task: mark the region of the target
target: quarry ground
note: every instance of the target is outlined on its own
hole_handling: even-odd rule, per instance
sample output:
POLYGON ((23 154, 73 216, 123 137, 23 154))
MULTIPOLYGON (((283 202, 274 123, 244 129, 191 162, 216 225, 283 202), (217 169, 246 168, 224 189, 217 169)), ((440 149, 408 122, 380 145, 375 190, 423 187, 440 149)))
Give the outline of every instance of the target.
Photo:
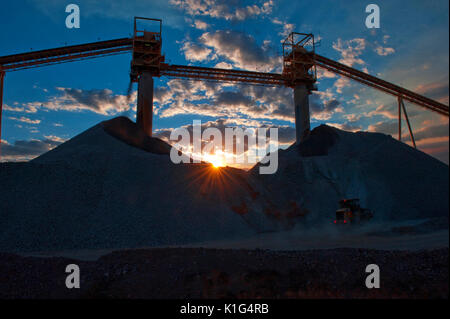
POLYGON ((382 250, 350 248, 281 251, 252 249, 178 248, 160 248, 113 251, 95 260, 84 260, 62 257, 46 257, 24 256, 0 252, 0 298, 140 298, 154 298, 158 299, 177 298, 448 298, 449 276, 449 247, 426 250, 382 250), (80 267, 81 288, 68 290, 65 285, 65 267, 73 262, 80 267), (364 270, 368 264, 376 264, 380 267, 381 288, 368 290, 365 285, 367 274, 364 270))
POLYGON ((449 260, 448 229, 429 232, 424 232, 410 223, 403 224, 388 231, 382 231, 382 226, 366 229, 338 229, 334 226, 319 231, 268 233, 236 241, 215 241, 180 247, 167 247, 132 249, 102 249, 25 253, 20 254, 0 253, 0 298, 150 298, 162 299, 171 298, 427 298, 448 298, 449 276, 448 266, 449 260), (81 288, 68 290, 65 285, 65 266, 74 263, 80 267, 81 279, 81 288), (365 270, 368 264, 376 264, 380 267, 381 289, 367 289, 364 283, 368 274, 365 270))

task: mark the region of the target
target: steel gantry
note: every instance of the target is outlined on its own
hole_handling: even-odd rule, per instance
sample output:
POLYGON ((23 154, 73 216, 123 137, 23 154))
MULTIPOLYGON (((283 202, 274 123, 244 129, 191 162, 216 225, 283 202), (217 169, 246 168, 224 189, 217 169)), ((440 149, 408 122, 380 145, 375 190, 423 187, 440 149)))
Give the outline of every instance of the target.
POLYGON ((285 86, 293 88, 294 92, 296 134, 297 144, 309 134, 309 104, 308 97, 312 90, 316 90, 315 86, 316 76, 316 67, 330 71, 386 93, 396 96, 398 104, 399 140, 401 140, 401 113, 405 117, 412 143, 416 147, 412 129, 407 114, 404 101, 408 101, 421 107, 447 117, 449 116, 449 106, 399 86, 322 56, 315 52, 314 35, 292 32, 283 43, 283 73, 255 72, 251 71, 168 64, 164 62, 164 56, 161 52, 162 48, 162 21, 158 19, 153 19, 134 17, 134 33, 132 38, 124 38, 63 47, 5 56, 0 56, 0 140, 1 138, 1 120, 4 78, 6 72, 10 72, 62 63, 131 52, 132 56, 130 78, 131 82, 138 82, 138 94, 137 123, 150 137, 152 133, 153 99, 153 77, 163 76, 199 80, 209 80, 233 82, 272 86, 285 86), (139 20, 155 21, 159 23, 159 29, 151 31, 141 30, 136 26, 139 20))

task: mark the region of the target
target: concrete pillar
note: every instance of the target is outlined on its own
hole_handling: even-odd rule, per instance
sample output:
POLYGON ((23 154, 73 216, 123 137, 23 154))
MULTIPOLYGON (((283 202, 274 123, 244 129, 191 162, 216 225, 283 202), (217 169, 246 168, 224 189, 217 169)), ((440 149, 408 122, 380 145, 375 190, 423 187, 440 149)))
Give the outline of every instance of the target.
POLYGON ((136 122, 138 126, 142 128, 145 133, 149 136, 152 136, 152 127, 153 105, 153 77, 149 72, 145 72, 140 75, 138 82, 137 112, 136 122))
POLYGON ((294 87, 294 93, 295 118, 296 138, 296 144, 299 144, 305 138, 309 135, 310 129, 309 99, 310 90, 308 88, 306 84, 300 84, 294 87))

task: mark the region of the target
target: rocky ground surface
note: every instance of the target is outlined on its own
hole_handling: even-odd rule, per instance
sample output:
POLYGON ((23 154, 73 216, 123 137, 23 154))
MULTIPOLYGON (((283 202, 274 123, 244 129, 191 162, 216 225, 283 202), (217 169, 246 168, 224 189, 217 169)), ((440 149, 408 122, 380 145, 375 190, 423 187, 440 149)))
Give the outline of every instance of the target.
POLYGON ((347 248, 324 250, 293 251, 245 250, 226 250, 195 248, 165 248, 115 251, 94 261, 84 261, 59 257, 44 258, 38 257, 27 257, 6 253, 0 253, 0 298, 191 298, 448 298, 449 276, 449 248, 415 251, 389 251, 347 248), (67 289, 65 285, 66 276, 65 267, 73 262, 81 268, 81 289, 67 289), (381 289, 367 289, 365 285, 367 264, 377 264, 381 269, 381 289))

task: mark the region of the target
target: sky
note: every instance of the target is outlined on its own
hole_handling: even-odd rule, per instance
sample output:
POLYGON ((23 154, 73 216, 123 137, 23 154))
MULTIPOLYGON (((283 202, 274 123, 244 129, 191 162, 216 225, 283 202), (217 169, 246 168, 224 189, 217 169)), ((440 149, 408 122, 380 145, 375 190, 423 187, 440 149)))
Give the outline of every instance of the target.
MULTIPOLYGON (((238 69, 278 73, 282 71, 282 42, 291 31, 313 33, 317 42, 317 53, 449 105, 449 9, 447 0, 409 1, 385 0, 376 2, 327 0, 305 1, 279 0, 244 1, 230 0, 139 0, 98 1, 18 0, 2 4, 0 15, 2 26, 0 30, 0 56, 132 36, 134 15, 162 19, 163 52, 167 63, 238 69), (365 24, 367 14, 364 9, 370 3, 376 3, 380 9, 380 29, 368 29, 365 24), (64 9, 70 2, 80 7, 80 28, 68 29, 65 24, 67 14, 64 9)), ((2 161, 18 161, 32 159, 102 121, 123 115, 135 120, 136 98, 136 84, 130 100, 126 98, 131 57, 128 53, 119 55, 7 73, 4 86, 2 130, 2 161)), ((201 120, 204 127, 238 126, 243 128, 278 127, 280 146, 286 147, 295 141, 293 97, 292 89, 217 82, 193 81, 162 77, 155 79, 153 134, 166 140, 174 128, 191 126, 194 120, 201 120)), ((343 130, 381 132, 397 138, 397 98, 318 69, 318 90, 310 96, 311 127, 327 123, 343 130)), ((406 107, 418 148, 448 164, 449 160, 449 126, 448 118, 406 102, 406 107)), ((404 141, 411 144, 407 127, 404 120, 402 124, 404 141)))

